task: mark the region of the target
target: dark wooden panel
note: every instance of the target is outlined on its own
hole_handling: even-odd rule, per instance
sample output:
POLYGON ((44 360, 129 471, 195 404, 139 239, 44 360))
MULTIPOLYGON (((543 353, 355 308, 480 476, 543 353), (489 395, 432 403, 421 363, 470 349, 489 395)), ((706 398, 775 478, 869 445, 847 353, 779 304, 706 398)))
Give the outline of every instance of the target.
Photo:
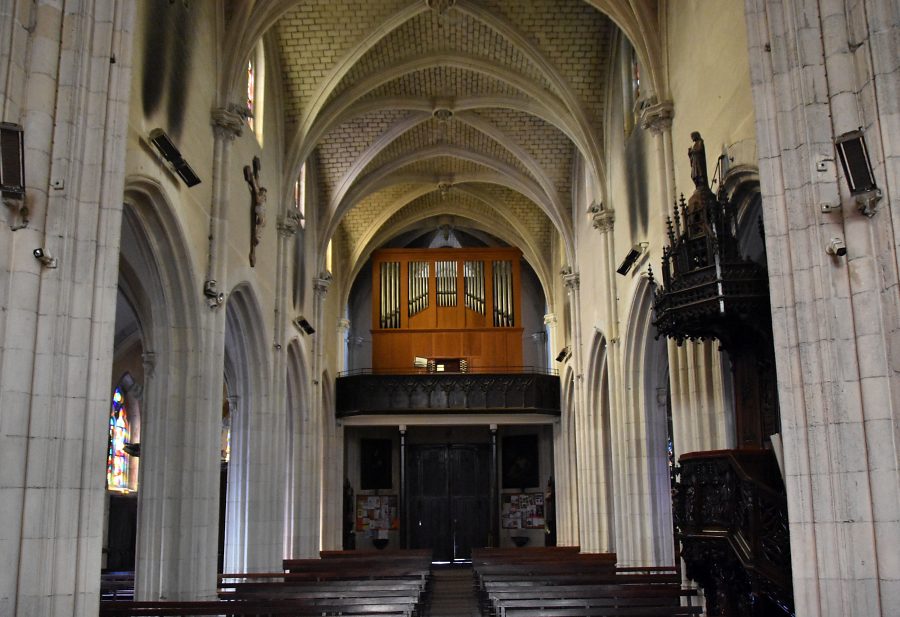
POLYGON ((486 546, 490 529, 489 451, 487 444, 433 445, 411 446, 409 468, 410 548, 425 548, 433 550, 435 560, 449 561, 455 558, 469 558, 472 549, 486 546))
POLYGON ((474 373, 424 373, 413 375, 378 375, 364 374, 339 377, 336 381, 336 413, 338 417, 386 413, 438 413, 445 411, 532 413, 560 415, 560 385, 558 376, 535 373, 504 373, 496 374, 474 373))

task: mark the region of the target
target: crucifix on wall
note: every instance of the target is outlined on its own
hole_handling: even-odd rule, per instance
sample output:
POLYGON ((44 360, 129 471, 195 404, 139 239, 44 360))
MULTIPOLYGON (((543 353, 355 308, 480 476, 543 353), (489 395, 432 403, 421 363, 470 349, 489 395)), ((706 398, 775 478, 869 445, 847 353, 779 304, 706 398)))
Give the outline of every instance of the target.
POLYGON ((244 166, 244 176, 249 188, 251 196, 251 244, 249 258, 251 268, 255 266, 256 257, 255 252, 256 247, 260 242, 262 228, 266 226, 266 209, 267 189, 259 184, 259 174, 261 166, 259 157, 254 157, 251 165, 244 166))

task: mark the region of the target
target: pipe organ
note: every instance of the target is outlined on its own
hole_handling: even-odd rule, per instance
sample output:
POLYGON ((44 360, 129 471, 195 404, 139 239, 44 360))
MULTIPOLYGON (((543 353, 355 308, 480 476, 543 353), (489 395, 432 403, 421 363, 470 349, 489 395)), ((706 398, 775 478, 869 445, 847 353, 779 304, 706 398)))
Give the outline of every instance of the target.
POLYGON ((400 328, 400 296, 401 290, 399 278, 400 274, 400 262, 382 262, 378 270, 380 274, 380 300, 381 308, 379 322, 381 328, 400 328))
POLYGON ((502 370, 520 366, 522 361, 522 328, 519 323, 521 251, 514 248, 471 248, 467 249, 384 249, 373 253, 373 349, 372 368, 377 371, 412 372, 414 359, 424 357, 434 361, 430 366, 466 367, 471 370, 502 370), (400 310, 404 302, 408 310, 400 310))

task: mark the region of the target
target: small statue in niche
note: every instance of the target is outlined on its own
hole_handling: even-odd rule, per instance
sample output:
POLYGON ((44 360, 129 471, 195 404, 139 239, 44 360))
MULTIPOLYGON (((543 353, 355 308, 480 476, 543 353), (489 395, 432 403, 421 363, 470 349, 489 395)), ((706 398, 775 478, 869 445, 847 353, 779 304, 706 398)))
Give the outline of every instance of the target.
POLYGON ((690 134, 693 143, 688 152, 690 160, 691 170, 691 176, 697 189, 704 188, 708 188, 708 180, 704 142, 699 132, 695 131, 690 134))
POLYGON ((256 256, 255 252, 256 246, 260 244, 262 229, 266 224, 266 209, 267 189, 259 184, 259 174, 261 166, 259 157, 254 157, 252 165, 244 166, 244 176, 249 188, 251 196, 251 245, 249 258, 251 267, 255 267, 256 256))

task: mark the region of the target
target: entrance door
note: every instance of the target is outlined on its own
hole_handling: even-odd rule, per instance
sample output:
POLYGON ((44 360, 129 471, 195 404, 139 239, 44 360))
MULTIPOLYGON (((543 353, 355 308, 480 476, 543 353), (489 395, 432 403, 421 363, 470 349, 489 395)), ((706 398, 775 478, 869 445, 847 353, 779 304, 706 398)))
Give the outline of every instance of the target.
POLYGON ((466 445, 432 445, 410 446, 409 477, 409 494, 410 548, 431 548, 434 552, 434 560, 470 559, 472 547, 483 547, 487 545, 490 526, 490 453, 488 445, 470 444, 466 445))

